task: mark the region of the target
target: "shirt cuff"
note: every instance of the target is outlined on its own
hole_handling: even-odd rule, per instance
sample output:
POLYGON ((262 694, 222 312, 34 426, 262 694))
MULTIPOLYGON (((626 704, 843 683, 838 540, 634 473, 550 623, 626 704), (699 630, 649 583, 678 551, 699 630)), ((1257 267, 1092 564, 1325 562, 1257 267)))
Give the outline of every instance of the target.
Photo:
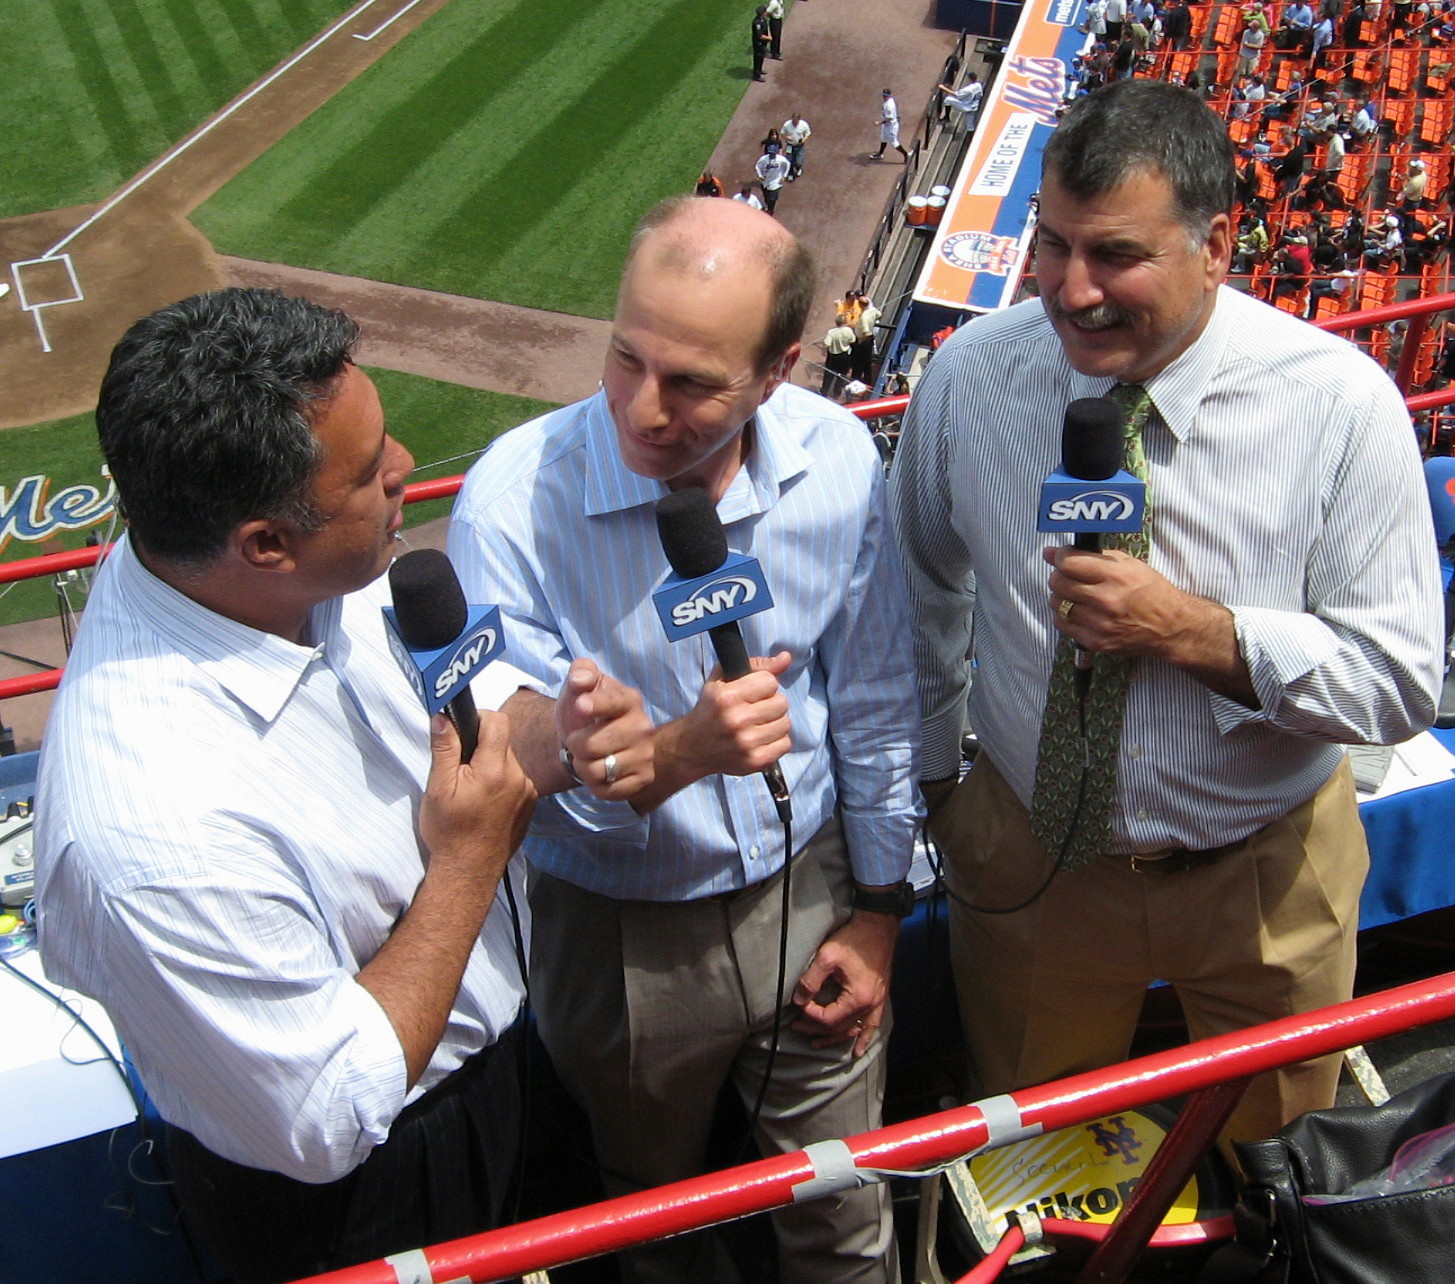
POLYGON ((1231 607, 1239 652, 1246 663, 1259 706, 1251 710, 1237 701, 1212 692, 1211 707, 1219 732, 1225 734, 1247 724, 1272 721, 1282 705, 1287 687, 1319 666, 1332 660, 1339 650, 1339 640, 1324 622, 1311 613, 1283 611, 1258 607, 1231 607))
POLYGON ((944 778, 959 773, 961 761, 961 743, 964 732, 964 716, 957 710, 950 710, 926 719, 923 726, 923 737, 919 763, 920 778, 931 780, 944 778))
POLYGON ((841 816, 853 877, 857 883, 870 887, 895 885, 908 877, 915 841, 923 814, 923 806, 916 795, 913 808, 892 816, 858 816, 846 811, 841 816))

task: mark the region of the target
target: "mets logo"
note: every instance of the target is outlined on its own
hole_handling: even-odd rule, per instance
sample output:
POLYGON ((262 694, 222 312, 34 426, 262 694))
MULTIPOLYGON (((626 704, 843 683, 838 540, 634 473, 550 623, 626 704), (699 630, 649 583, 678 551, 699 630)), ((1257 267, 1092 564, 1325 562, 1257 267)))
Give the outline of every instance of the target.
POLYGON ((757 585, 751 577, 744 575, 730 575, 712 581, 696 590, 690 597, 672 608, 671 615, 673 624, 682 627, 696 623, 705 617, 722 613, 753 601, 757 594, 757 585))
POLYGON ((1107 1158, 1118 1154, 1125 1164, 1131 1165, 1136 1162, 1135 1154, 1144 1144, 1127 1125, 1123 1116, 1115 1116, 1107 1119, 1104 1124, 1099 1122, 1088 1125, 1088 1130, 1107 1158))
POLYGON ((965 231, 950 235, 941 243, 940 252, 951 265, 966 271, 985 272, 1001 276, 1008 275, 1017 262, 1019 254, 1015 238, 998 236, 982 231, 965 231))

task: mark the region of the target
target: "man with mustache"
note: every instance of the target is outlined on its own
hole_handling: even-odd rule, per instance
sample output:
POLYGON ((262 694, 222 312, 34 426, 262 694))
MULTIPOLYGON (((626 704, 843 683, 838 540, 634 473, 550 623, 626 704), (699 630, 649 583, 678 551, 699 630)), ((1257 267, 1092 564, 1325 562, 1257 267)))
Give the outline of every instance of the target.
MULTIPOLYGON (((968 324, 941 347, 905 416, 891 494, 919 627, 915 653, 925 726, 924 781, 953 896, 953 957, 963 1021, 983 1092, 998 1093, 1115 1062, 1126 1055, 1147 985, 1159 977, 1174 984, 1196 1039, 1342 1000, 1351 994, 1358 901, 1368 858, 1342 744, 1399 742, 1430 723, 1440 671, 1438 576, 1410 419, 1389 377, 1349 345, 1223 285, 1232 250, 1233 155, 1223 123, 1190 92, 1158 81, 1127 81, 1094 92, 1069 110, 1044 153, 1034 300, 968 324), (1145 531, 1088 552, 1036 531, 1039 485, 1060 460, 1063 413, 1072 399, 1111 395, 1127 407, 1126 467, 1148 483, 1145 531), (956 787, 967 708, 972 606, 976 671, 967 711, 982 748, 969 777, 956 787), (1091 655, 1089 677, 1080 678, 1072 641, 1091 655)), ((1255 1079, 1228 1133, 1253 1138, 1334 1097, 1337 1057, 1255 1079)))

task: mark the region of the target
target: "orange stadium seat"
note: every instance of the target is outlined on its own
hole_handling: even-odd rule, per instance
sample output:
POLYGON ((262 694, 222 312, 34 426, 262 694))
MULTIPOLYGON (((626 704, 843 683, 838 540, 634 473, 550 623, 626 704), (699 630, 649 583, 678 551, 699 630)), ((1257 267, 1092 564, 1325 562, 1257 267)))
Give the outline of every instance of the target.
POLYGON ((1395 276, 1371 271, 1366 273, 1359 287, 1359 310, 1383 306, 1394 301, 1395 287, 1395 276))
POLYGON ((1336 182, 1340 191, 1351 204, 1357 205, 1361 203, 1368 186, 1373 166, 1373 159, 1369 154, 1351 153, 1346 156, 1345 163, 1336 182))
POLYGON ((1222 4, 1213 36, 1214 45, 1221 48, 1237 47, 1242 28, 1239 7, 1235 4, 1222 4))
POLYGON ((1412 134, 1415 122, 1416 100, 1408 98, 1397 99, 1391 98, 1385 102, 1385 118, 1390 121, 1397 137, 1406 140, 1412 134))
POLYGON ((1195 70, 1200 57, 1199 52, 1195 49, 1190 49, 1183 51, 1174 51, 1171 55, 1169 62, 1169 77, 1180 77, 1184 82, 1190 73, 1195 70))
POLYGON ((1425 101, 1419 132, 1420 139, 1434 149, 1445 147, 1450 135, 1455 105, 1447 98, 1439 100, 1433 99, 1425 101))
POLYGON ((1378 50, 1366 50, 1356 54, 1350 76, 1370 86, 1378 83, 1382 77, 1383 59, 1378 50))
POLYGON ((1388 82, 1389 88, 1393 93, 1401 95, 1409 94, 1414 85, 1418 73, 1421 50, 1409 48, 1395 48, 1390 51, 1388 82))

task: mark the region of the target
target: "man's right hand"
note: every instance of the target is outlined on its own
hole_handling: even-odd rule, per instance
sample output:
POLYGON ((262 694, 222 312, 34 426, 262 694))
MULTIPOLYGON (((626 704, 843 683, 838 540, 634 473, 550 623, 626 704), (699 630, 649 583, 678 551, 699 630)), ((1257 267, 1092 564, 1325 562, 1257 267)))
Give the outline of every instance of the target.
POLYGON ((419 814, 419 834, 428 852, 428 867, 409 907, 373 958, 358 972, 356 980, 381 1004, 399 1039, 409 1086, 424 1072, 446 1026, 465 968, 509 860, 524 835, 537 795, 510 748, 510 723, 503 713, 480 711, 478 746, 469 763, 461 763, 459 737, 452 723, 441 714, 431 721, 431 766, 419 814))
POLYGON ((654 775, 654 727, 644 709, 640 693, 606 674, 590 659, 575 660, 553 710, 558 743, 570 753, 575 774, 595 796, 610 800, 627 800, 651 783, 654 775))
POLYGON ((482 710, 479 714, 479 742, 469 763, 460 762, 460 741, 453 723, 441 713, 431 721, 431 767, 420 809, 419 831, 430 856, 430 869, 467 875, 489 896, 525 833, 538 795, 510 748, 510 720, 502 713, 482 710))
POLYGON ((787 699, 779 687, 778 678, 790 666, 792 656, 786 650, 772 657, 752 657, 752 672, 728 682, 717 668, 708 678, 693 709, 680 718, 658 727, 655 736, 655 782, 631 800, 640 813, 651 809, 679 790, 710 775, 750 775, 771 765, 791 749, 791 729, 787 699))

